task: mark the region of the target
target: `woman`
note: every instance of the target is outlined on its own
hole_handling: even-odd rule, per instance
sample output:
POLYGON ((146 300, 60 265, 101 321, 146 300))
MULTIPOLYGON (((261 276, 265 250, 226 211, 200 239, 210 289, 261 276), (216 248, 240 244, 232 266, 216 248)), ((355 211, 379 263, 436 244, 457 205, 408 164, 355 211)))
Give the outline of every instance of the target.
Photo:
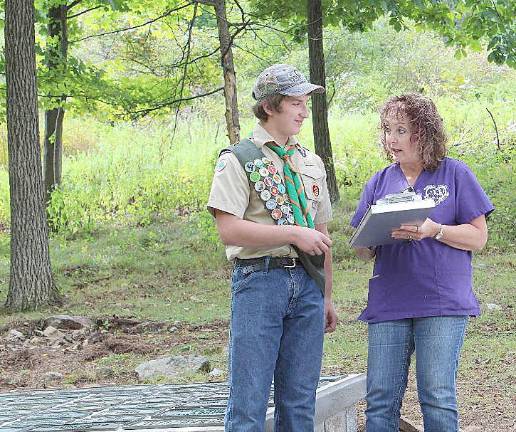
POLYGON ((494 208, 473 174, 465 164, 459 161, 446 157, 446 138, 441 119, 432 100, 418 94, 407 94, 389 99, 380 111, 383 149, 395 162, 375 175, 366 184, 351 224, 356 227, 371 204, 388 194, 401 192, 409 188, 425 198, 433 198, 436 205, 429 217, 421 226, 403 225, 392 233, 392 237, 403 241, 374 248, 356 248, 357 255, 365 259, 375 258, 374 273, 369 282, 368 305, 359 318, 368 323, 368 359, 366 428, 368 432, 394 432, 399 430, 400 409, 406 386, 411 355, 415 352, 418 394, 424 421, 424 432, 458 432, 458 418, 456 398, 456 375, 459 357, 469 316, 477 316, 480 312, 478 303, 472 291, 472 251, 481 249, 487 241, 486 217, 494 208))

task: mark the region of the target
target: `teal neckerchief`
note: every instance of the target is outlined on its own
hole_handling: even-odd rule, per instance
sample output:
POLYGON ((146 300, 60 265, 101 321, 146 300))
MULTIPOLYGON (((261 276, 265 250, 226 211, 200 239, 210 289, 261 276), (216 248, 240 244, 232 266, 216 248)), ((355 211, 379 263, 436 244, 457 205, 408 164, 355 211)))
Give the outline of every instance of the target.
POLYGON ((283 170, 284 174, 285 184, 288 196, 292 205, 295 222, 298 225, 311 228, 315 227, 314 223, 309 211, 303 184, 298 173, 293 168, 291 157, 295 151, 295 146, 290 146, 286 149, 268 142, 268 147, 276 153, 284 162, 284 166, 283 170))

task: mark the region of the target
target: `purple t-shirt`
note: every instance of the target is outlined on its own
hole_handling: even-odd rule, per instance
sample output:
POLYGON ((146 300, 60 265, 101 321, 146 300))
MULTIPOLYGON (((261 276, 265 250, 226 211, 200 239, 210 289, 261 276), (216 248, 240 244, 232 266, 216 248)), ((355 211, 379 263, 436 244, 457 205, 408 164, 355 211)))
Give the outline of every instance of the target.
MULTIPOLYGON (((377 247, 373 276, 369 281, 368 304, 358 319, 371 323, 417 317, 456 315, 478 315, 480 311, 478 302, 472 290, 472 277, 471 252, 456 249, 432 238, 426 238, 420 241, 402 242, 377 247)), ((471 171, 465 164, 455 159, 445 158, 435 171, 422 171, 414 186, 415 191, 424 197, 434 199, 436 206, 429 216, 433 221, 446 225, 456 225, 468 223, 480 215, 487 215, 493 211, 494 207, 471 171)), ((351 221, 352 227, 357 227, 368 207, 387 194, 400 192, 408 188, 406 179, 398 164, 394 163, 374 175, 365 186, 357 209, 351 221)))

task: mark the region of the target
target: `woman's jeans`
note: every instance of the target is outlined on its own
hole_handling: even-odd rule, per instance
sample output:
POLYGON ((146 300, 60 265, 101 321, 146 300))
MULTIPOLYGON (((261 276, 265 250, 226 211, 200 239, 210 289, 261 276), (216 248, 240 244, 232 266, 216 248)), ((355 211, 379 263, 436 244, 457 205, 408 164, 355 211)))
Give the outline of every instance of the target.
POLYGON ((369 324, 368 329, 369 344, 368 348, 366 432, 399 432, 400 407, 406 388, 411 355, 415 350, 416 356, 416 376, 419 401, 423 415, 425 432, 458 432, 458 416, 456 398, 456 376, 460 353, 468 320, 468 316, 442 316, 398 320, 369 324))
POLYGON ((313 419, 315 408, 315 396, 320 374, 324 331, 324 301, 322 293, 301 265, 294 268, 279 268, 254 271, 249 267, 236 266, 233 273, 229 356, 230 392, 225 420, 225 430, 237 432, 261 432, 265 430, 265 420, 272 380, 274 376, 275 432, 312 432, 314 428, 313 419))

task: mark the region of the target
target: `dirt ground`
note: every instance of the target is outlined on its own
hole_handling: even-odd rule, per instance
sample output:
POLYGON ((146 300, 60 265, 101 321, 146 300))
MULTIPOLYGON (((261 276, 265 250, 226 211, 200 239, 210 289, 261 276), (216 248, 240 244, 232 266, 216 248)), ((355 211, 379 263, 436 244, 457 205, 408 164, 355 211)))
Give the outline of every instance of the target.
MULTIPOLYGON (((199 349, 224 355, 227 339, 227 322, 223 321, 200 325, 142 321, 112 317, 96 319, 92 328, 74 329, 62 329, 50 335, 44 335, 45 325, 43 321, 16 323, 0 330, 0 392, 24 389, 64 388, 106 385, 122 385, 139 383, 133 366, 146 359, 168 354, 175 348, 194 345, 199 349), (117 355, 126 360, 121 363, 106 361, 101 359, 118 359, 117 355), (13 335, 12 328, 21 333, 24 337, 13 335)), ((488 369, 479 368, 477 376, 467 379, 460 379, 458 383, 461 415, 461 432, 507 432, 516 430, 514 410, 516 399, 514 394, 502 394, 499 388, 504 388, 510 393, 511 383, 500 387, 488 383, 488 369)), ((402 410, 402 418, 423 431, 422 420, 417 401, 417 392, 414 380, 411 375, 402 410)), ((364 431, 364 415, 365 403, 361 402, 358 408, 359 431, 364 431)), ((220 381, 223 377, 206 377, 206 381, 220 381)))
POLYGON ((121 385, 138 383, 137 376, 133 369, 122 370, 119 362, 113 361, 107 366, 98 361, 104 358, 111 358, 115 355, 123 355, 137 364, 148 359, 170 354, 171 350, 204 339, 208 345, 225 345, 224 337, 218 337, 209 343, 203 335, 215 332, 226 335, 227 323, 219 322, 202 325, 189 325, 178 323, 164 323, 109 317, 97 319, 92 329, 80 329, 76 330, 62 329, 48 337, 43 334, 44 326, 43 321, 24 322, 0 330, 0 391, 7 391, 17 389, 79 387, 95 385, 121 385), (12 327, 25 336, 23 341, 8 337, 12 327))

